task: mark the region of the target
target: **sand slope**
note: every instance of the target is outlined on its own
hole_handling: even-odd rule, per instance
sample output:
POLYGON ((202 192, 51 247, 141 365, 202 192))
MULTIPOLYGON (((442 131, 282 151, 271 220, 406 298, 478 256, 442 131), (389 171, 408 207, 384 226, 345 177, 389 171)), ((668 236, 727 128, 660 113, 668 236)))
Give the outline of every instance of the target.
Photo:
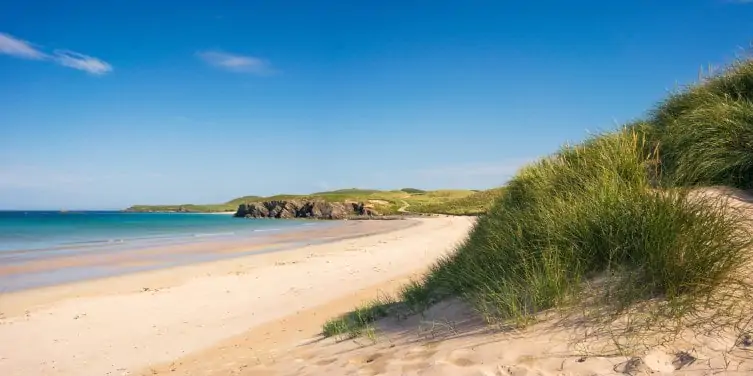
POLYGON ((609 339, 604 337, 583 341, 583 332, 575 328, 558 325, 558 320, 553 318, 523 330, 504 330, 488 326, 461 302, 451 301, 437 305, 422 317, 415 316, 401 322, 394 319, 384 319, 378 325, 378 336, 374 339, 362 338, 343 340, 313 338, 287 350, 267 353, 263 356, 239 358, 237 362, 217 365, 212 369, 193 367, 185 369, 176 368, 168 374, 203 375, 428 375, 448 376, 463 375, 486 375, 645 375, 654 374, 701 375, 753 375, 753 362, 751 349, 740 343, 736 344, 733 337, 699 337, 689 341, 679 340, 673 343, 644 350, 629 356, 615 354, 611 349, 609 339))

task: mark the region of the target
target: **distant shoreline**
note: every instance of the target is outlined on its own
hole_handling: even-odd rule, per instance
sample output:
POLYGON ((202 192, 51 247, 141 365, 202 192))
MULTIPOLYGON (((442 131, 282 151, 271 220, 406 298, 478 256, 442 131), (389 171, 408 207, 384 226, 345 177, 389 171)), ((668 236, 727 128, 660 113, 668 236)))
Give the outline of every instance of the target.
POLYGON ((504 187, 485 190, 458 189, 436 190, 423 190, 412 188, 405 188, 397 190, 347 189, 307 194, 281 194, 270 196, 247 196, 239 197, 223 203, 213 204, 134 205, 122 210, 126 212, 207 213, 235 212, 240 208, 250 204, 278 205, 287 202, 321 202, 344 205, 357 204, 368 212, 383 216, 400 215, 410 213, 458 215, 469 215, 474 216, 484 214, 495 199, 501 195, 504 187))

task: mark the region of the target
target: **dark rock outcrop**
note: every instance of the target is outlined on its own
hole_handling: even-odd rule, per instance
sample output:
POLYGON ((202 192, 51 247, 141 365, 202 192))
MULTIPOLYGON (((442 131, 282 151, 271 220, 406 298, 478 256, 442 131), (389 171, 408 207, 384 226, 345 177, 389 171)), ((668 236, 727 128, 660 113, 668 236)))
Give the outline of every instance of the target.
POLYGON ((234 217, 257 218, 276 218, 285 219, 298 218, 321 219, 344 219, 355 216, 375 216, 379 215, 372 206, 361 202, 328 202, 321 200, 276 200, 270 201, 246 203, 239 206, 234 217))

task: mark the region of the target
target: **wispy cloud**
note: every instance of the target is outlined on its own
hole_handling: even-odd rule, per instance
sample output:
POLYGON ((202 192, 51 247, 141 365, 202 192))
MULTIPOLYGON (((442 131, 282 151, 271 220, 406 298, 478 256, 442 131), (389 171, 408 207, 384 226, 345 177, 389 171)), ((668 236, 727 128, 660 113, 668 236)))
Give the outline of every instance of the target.
POLYGON ((0 53, 20 58, 39 60, 46 58, 46 54, 45 54, 34 47, 30 42, 15 38, 9 34, 0 33, 0 53))
POLYGON ((87 72, 94 75, 102 75, 111 72, 113 69, 111 65, 106 62, 94 57, 68 50, 57 49, 50 54, 44 52, 29 42, 15 37, 8 34, 0 33, 0 54, 3 54, 23 59, 51 61, 59 65, 87 72))
POLYGON ((220 51, 210 50, 212 51, 201 51, 196 54, 203 61, 212 66, 232 72, 249 73, 259 75, 268 75, 275 72, 270 63, 263 59, 256 57, 233 54, 220 51))
POLYGON ((53 58, 55 62, 63 66, 88 72, 88 73, 96 75, 102 75, 112 71, 112 66, 109 64, 97 58, 72 51, 64 50, 55 50, 53 58))

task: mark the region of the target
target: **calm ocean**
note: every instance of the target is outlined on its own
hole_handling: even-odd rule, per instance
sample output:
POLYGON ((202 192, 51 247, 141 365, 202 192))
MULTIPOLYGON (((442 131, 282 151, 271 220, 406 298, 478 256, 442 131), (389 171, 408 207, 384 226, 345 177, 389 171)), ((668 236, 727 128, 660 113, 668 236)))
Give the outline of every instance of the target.
MULTIPOLYGON (((234 218, 230 215, 174 213, 134 213, 95 211, 71 212, 36 211, 0 211, 0 292, 141 270, 146 268, 105 268, 100 265, 53 268, 24 272, 18 272, 45 260, 74 259, 90 256, 99 258, 130 254, 135 250, 190 243, 195 250, 197 244, 215 242, 230 244, 252 245, 262 243, 267 236, 283 232, 319 226, 325 227, 332 225, 321 221, 259 219, 255 220, 234 218)), ((228 256, 216 255, 208 243, 206 252, 180 253, 155 255, 159 262, 151 260, 153 268, 210 260, 228 256)))
POLYGON ((175 213, 134 213, 94 211, 78 212, 28 211, 8 211, 0 213, 0 259, 19 253, 33 253, 39 256, 49 252, 72 252, 102 249, 111 249, 118 246, 134 248, 172 244, 179 242, 195 242, 205 238, 219 239, 254 235, 261 232, 276 231, 314 224, 310 221, 247 220, 233 217, 229 215, 175 213))

